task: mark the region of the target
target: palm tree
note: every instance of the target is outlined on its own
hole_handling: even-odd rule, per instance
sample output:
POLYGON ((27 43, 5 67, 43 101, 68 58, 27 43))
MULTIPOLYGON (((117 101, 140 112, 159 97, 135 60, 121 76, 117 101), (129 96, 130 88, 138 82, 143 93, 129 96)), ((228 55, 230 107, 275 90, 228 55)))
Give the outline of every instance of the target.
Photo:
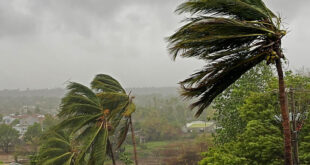
POLYGON ((56 131, 49 131, 47 135, 46 133, 43 137, 44 139, 43 143, 40 148, 39 155, 39 160, 38 164, 43 165, 51 165, 58 164, 69 165, 73 165, 78 152, 77 144, 73 142, 72 138, 69 136, 71 135, 66 132, 62 130, 58 130, 56 131))
POLYGON ((129 129, 130 127, 131 129, 132 140, 133 146, 133 150, 134 154, 135 164, 138 165, 138 161, 137 154, 135 136, 134 130, 132 122, 132 114, 135 110, 136 108, 134 103, 133 102, 134 96, 130 96, 131 92, 127 95, 126 92, 119 83, 119 82, 114 79, 108 75, 100 74, 94 78, 94 79, 91 84, 91 87, 100 93, 104 92, 108 92, 121 93, 123 97, 125 95, 126 95, 128 99, 128 100, 125 112, 122 115, 124 118, 123 122, 121 122, 119 131, 118 132, 118 140, 116 149, 119 149, 125 140, 127 136, 129 129))
POLYGON ((185 20, 188 22, 176 32, 168 38, 169 43, 169 49, 174 59, 178 56, 185 57, 194 57, 207 61, 205 67, 180 83, 182 88, 182 95, 186 98, 194 98, 198 99, 191 105, 191 108, 198 108, 196 116, 199 116, 211 103, 214 98, 222 92, 243 75, 247 71, 266 59, 267 64, 275 64, 277 69, 279 82, 279 98, 283 120, 284 137, 285 141, 285 164, 292 164, 291 153, 291 136, 286 102, 285 87, 281 62, 284 57, 281 46, 281 38, 286 35, 286 31, 281 29, 281 18, 277 17, 274 13, 267 8, 262 0, 189 0, 178 7, 176 12, 180 13, 190 13, 191 17, 185 20))
MULTIPOLYGON (((55 129, 68 129, 72 134, 76 135, 75 140, 81 144, 80 150, 75 161, 79 164, 82 164, 86 162, 89 164, 100 165, 104 164, 107 155, 111 157, 114 165, 115 162, 112 145, 110 138, 113 135, 117 133, 117 129, 122 120, 124 120, 125 114, 135 112, 131 108, 133 103, 130 100, 125 91, 115 79, 107 75, 97 75, 91 83, 93 90, 81 84, 72 82, 68 86, 68 92, 61 102, 61 110, 58 115, 64 119, 55 129)), ((123 142, 122 140, 119 144, 120 146, 123 142)))

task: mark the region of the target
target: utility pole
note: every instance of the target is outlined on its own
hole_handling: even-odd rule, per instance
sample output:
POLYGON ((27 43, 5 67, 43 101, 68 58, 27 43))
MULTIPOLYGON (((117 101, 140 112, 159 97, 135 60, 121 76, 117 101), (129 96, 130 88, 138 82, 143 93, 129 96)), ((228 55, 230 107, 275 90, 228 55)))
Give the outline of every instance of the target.
POLYGON ((290 88, 289 93, 290 91, 291 103, 291 109, 292 125, 292 141, 293 157, 293 164, 295 165, 299 165, 299 161, 298 146, 298 136, 296 120, 296 115, 295 117, 296 113, 295 106, 294 93, 294 89, 292 88, 290 88))

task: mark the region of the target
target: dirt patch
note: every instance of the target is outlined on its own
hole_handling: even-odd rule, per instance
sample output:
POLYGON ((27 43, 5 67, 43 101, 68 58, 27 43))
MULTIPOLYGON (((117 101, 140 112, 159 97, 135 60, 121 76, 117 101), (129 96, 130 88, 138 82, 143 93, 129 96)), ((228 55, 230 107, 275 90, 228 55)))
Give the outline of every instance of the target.
POLYGON ((0 153, 0 160, 4 163, 9 163, 14 161, 14 158, 13 154, 9 154, 1 152, 0 153))

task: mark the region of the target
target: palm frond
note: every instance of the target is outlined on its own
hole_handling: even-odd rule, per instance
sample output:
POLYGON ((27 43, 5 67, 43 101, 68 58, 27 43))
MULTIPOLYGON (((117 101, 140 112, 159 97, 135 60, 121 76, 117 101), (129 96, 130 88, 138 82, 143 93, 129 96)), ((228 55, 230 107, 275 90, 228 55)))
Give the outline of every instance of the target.
POLYGON ((43 163, 41 164, 44 165, 49 165, 62 164, 62 163, 67 161, 68 159, 69 158, 70 158, 72 153, 71 152, 67 152, 63 154, 55 157, 46 161, 43 163))
POLYGON ((241 20, 263 20, 271 18, 269 17, 275 15, 269 10, 267 10, 264 4, 261 0, 190 0, 190 1, 183 3, 178 7, 176 11, 180 14, 186 12, 188 12, 194 14, 210 14, 222 16, 225 15, 241 20))
POLYGON ((89 128, 90 131, 88 135, 87 133, 87 138, 83 138, 86 140, 82 142, 83 144, 83 145, 80 152, 77 157, 77 162, 84 162, 85 160, 85 156, 88 151, 89 153, 90 148, 98 136, 103 127, 103 123, 102 122, 99 126, 95 127, 93 127, 89 128))
MULTIPOLYGON (((77 153, 73 152, 73 147, 77 147, 76 146, 72 146, 70 139, 70 134, 63 132, 65 131, 59 130, 54 130, 47 132, 45 138, 47 138, 42 144, 40 148, 39 155, 39 160, 38 164, 43 165, 65 164, 67 163, 65 162, 73 162, 73 160, 76 154, 77 153)), ((67 165, 71 165, 73 164, 69 164, 67 165)))
POLYGON ((67 87, 67 88, 69 91, 68 95, 69 94, 82 95, 90 99, 90 100, 97 101, 96 99, 96 95, 95 94, 92 90, 85 86, 81 84, 73 82, 71 82, 67 87))
POLYGON ((205 108, 209 106, 215 97, 222 92, 238 79, 246 72, 253 67, 260 63, 264 60, 266 56, 266 52, 257 53, 255 50, 252 55, 250 52, 240 53, 236 54, 225 59, 221 59, 210 64, 206 65, 205 69, 194 74, 189 78, 181 82, 182 88, 183 90, 181 94, 186 98, 191 98, 195 97, 199 99, 191 105, 191 108, 198 108, 196 115, 197 118, 202 112, 205 108))
POLYGON ((174 59, 178 56, 187 57, 197 57, 201 59, 208 59, 209 56, 213 56, 217 53, 221 53, 225 51, 233 51, 242 47, 249 47, 253 44, 264 40, 269 33, 275 33, 270 30, 262 26, 253 25, 253 24, 236 20, 227 19, 227 18, 204 17, 200 17, 189 23, 185 25, 179 30, 174 34, 167 39, 170 43, 169 48, 170 54, 172 54, 174 59))
POLYGON ((66 128, 74 132, 78 131, 79 129, 88 124, 92 123, 96 123, 96 120, 102 115, 100 114, 97 114, 93 115, 83 115, 73 116, 68 118, 64 120, 55 127, 55 129, 61 129, 66 128))
POLYGON ((119 82, 112 77, 108 75, 104 74, 97 74, 94 79, 91 83, 91 87, 96 90, 100 92, 115 92, 126 93, 124 89, 122 87, 119 82))
POLYGON ((108 110, 112 111, 120 106, 125 106, 129 100, 127 95, 122 93, 108 92, 102 92, 98 94, 97 95, 97 96, 100 100, 101 106, 105 109, 110 109, 108 110))
POLYGON ((90 158, 90 159, 95 160, 94 165, 103 165, 105 161, 107 152, 108 142, 108 135, 109 137, 108 129, 106 128, 104 128, 104 130, 99 132, 99 133, 93 144, 95 147, 92 148, 92 154, 90 158))

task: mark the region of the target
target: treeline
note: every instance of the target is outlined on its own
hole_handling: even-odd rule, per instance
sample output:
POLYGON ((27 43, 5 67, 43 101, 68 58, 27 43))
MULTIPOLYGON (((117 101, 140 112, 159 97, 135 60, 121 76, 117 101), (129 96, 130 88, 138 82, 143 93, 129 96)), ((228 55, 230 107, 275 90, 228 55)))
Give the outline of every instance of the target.
MULTIPOLYGON (((27 107, 28 111, 33 111, 35 107, 39 107, 42 113, 47 113, 54 114, 58 111, 61 98, 65 95, 65 89, 59 88, 54 89, 50 89, 22 90, 17 89, 9 90, 0 90, 0 113, 4 115, 12 113, 20 112, 27 107)), ((125 91, 131 91, 133 96, 134 95, 138 97, 135 101, 142 105, 145 105, 145 95, 149 99, 156 95, 156 97, 177 97, 177 88, 171 87, 163 87, 157 88, 129 88, 125 91)))

